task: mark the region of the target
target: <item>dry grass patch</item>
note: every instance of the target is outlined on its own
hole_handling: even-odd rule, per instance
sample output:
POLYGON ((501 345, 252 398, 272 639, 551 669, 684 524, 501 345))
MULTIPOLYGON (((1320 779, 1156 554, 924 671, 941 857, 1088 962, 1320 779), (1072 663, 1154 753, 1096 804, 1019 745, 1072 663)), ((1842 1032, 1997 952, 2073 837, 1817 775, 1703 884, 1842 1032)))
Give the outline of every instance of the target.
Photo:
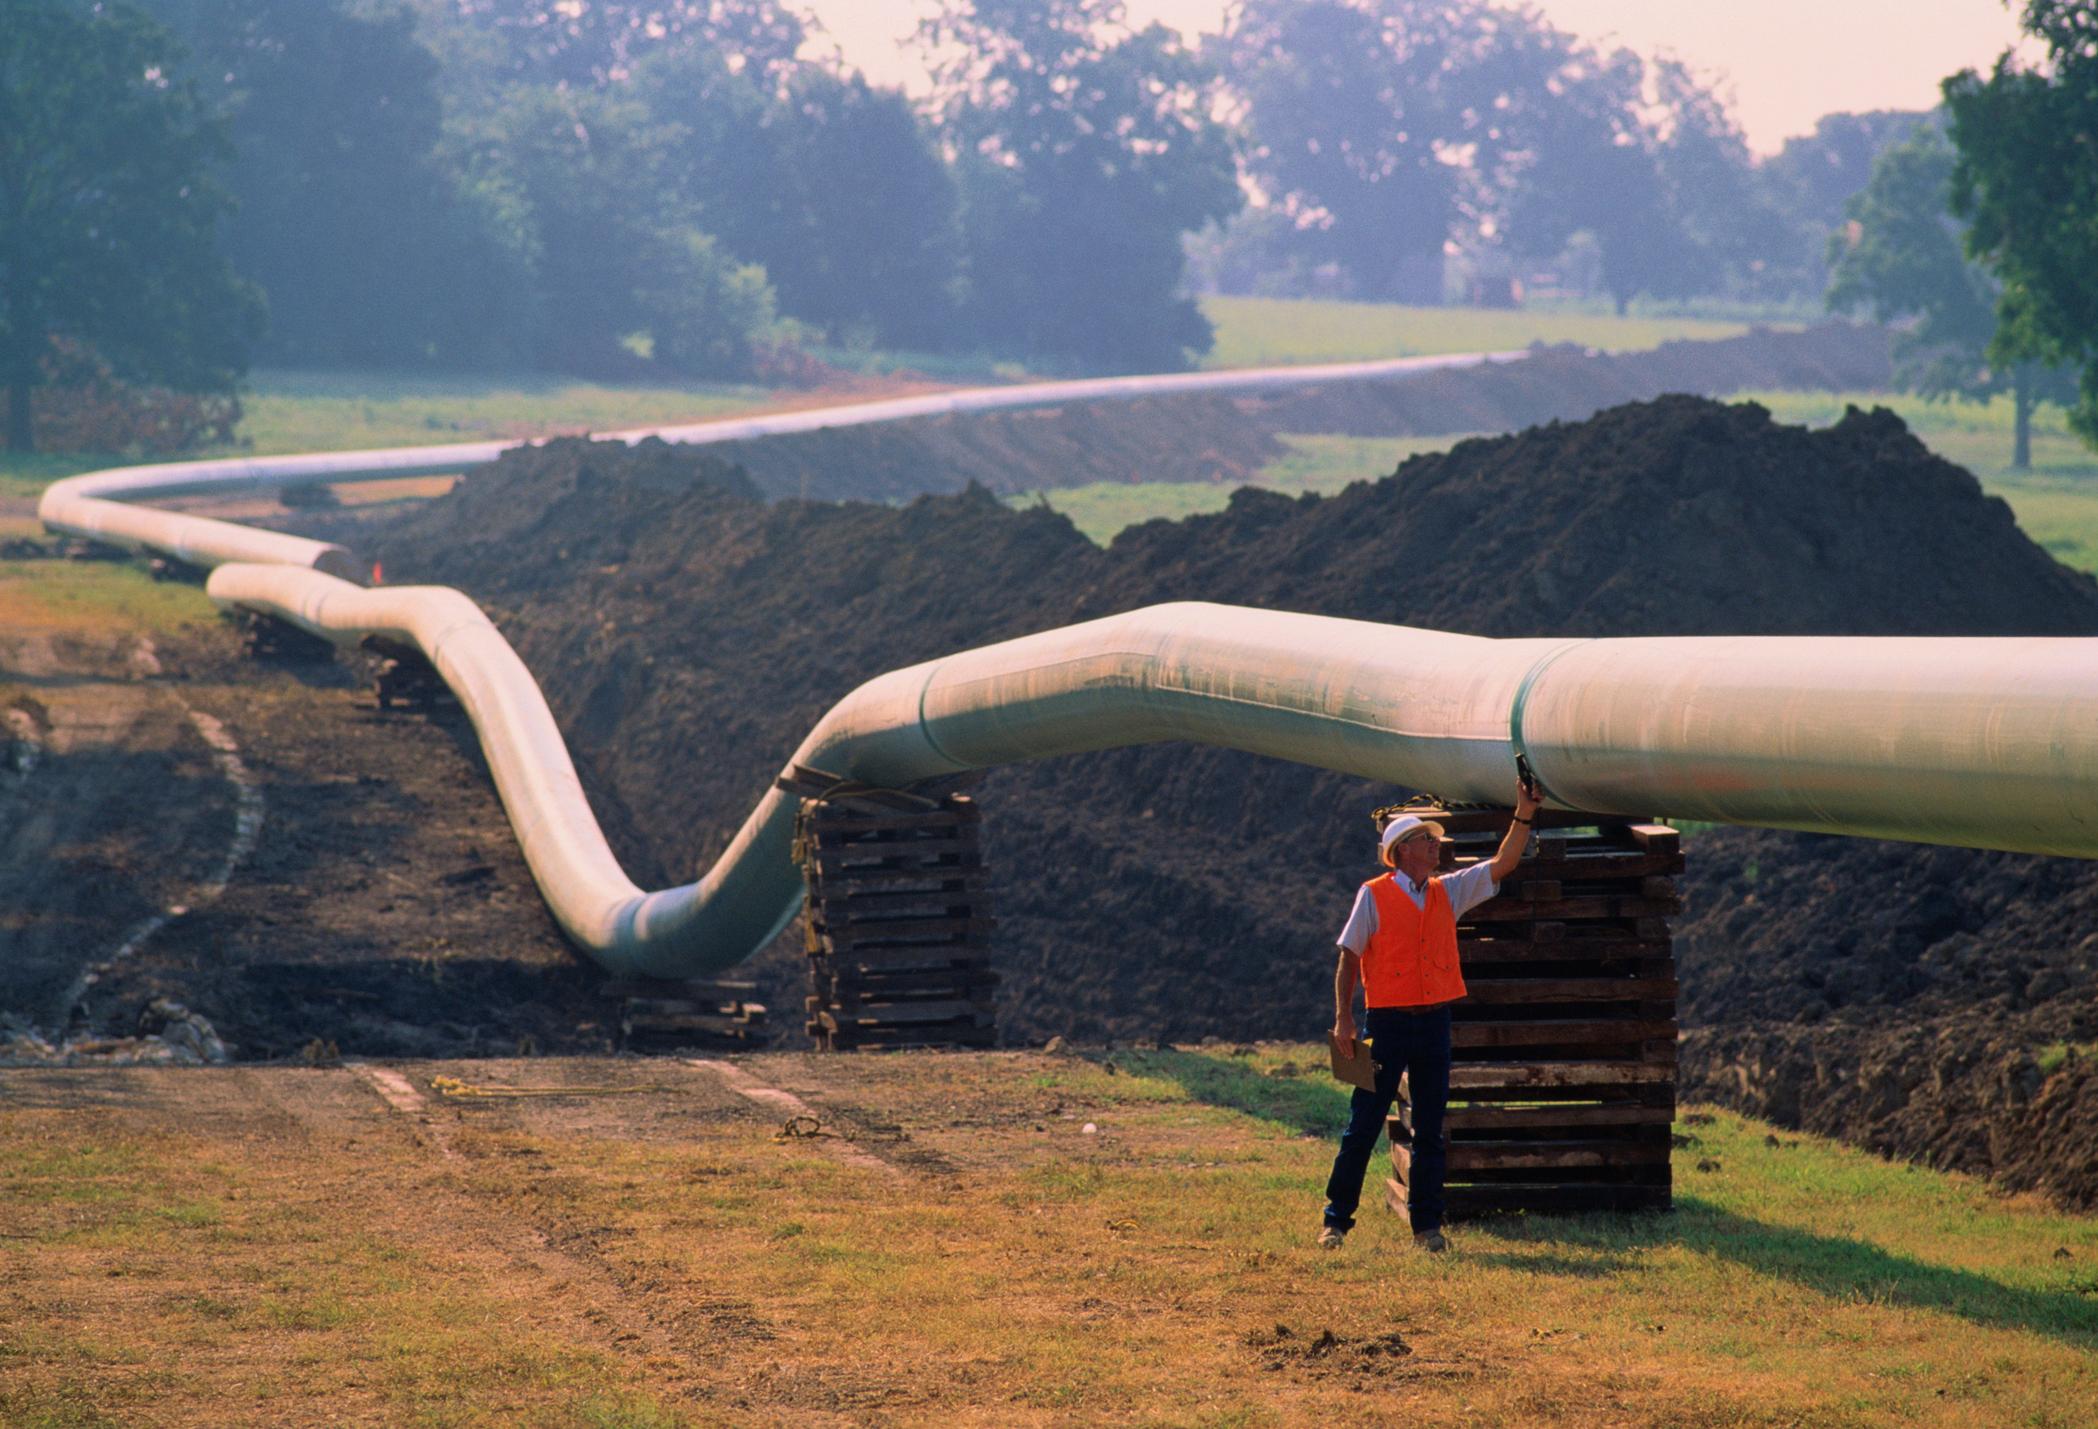
POLYGON ((85 636, 130 632, 164 634, 191 632, 212 626, 218 614, 200 587, 177 582, 155 582, 142 565, 119 561, 69 561, 42 559, 23 561, 0 561, 0 629, 35 630, 57 636, 85 636))
MULTIPOLYGON (((0 1194, 24 1216, 4 1243, 25 1272, 0 1293, 0 1417, 91 1410, 170 1423, 210 1402, 257 1407, 249 1422, 339 1422, 322 1405, 429 1423, 857 1422, 1282 1424, 1400 1416, 1431 1424, 2073 1424, 2098 1394, 2098 1223, 1721 1114, 1690 1117, 1672 1216, 1517 1219, 1458 1229, 1448 1257, 1423 1255, 1375 1208, 1339 1255, 1310 1244, 1342 1100, 1305 1047, 1231 1051, 751 1058, 747 1070, 808 1100, 832 1136, 781 1138, 775 1113, 730 1098, 708 1072, 667 1063, 554 1064, 579 1088, 617 1072, 655 1088, 643 1096, 434 1103, 429 1114, 458 1155, 444 1162, 387 1113, 340 1145, 317 1133, 300 1168, 260 1159, 234 1133, 173 1139, 116 1135, 108 1116, 16 1114, 1 1127, 0 1194), (888 1163, 875 1170, 836 1154, 843 1139, 888 1163)), ((451 1067, 467 1080, 523 1074, 451 1067)))

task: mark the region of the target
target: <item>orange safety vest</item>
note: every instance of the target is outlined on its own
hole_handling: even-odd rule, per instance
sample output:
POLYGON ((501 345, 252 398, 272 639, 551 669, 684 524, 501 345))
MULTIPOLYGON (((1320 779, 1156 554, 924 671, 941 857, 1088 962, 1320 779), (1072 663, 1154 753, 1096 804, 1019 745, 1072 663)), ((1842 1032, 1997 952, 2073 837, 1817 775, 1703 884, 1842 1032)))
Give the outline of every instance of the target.
POLYGON ((1397 874, 1386 874, 1365 884, 1376 908, 1377 926, 1360 958, 1368 1007, 1425 1007, 1451 1002, 1467 995, 1459 961, 1454 910, 1439 878, 1430 879, 1421 908, 1396 883, 1397 874))

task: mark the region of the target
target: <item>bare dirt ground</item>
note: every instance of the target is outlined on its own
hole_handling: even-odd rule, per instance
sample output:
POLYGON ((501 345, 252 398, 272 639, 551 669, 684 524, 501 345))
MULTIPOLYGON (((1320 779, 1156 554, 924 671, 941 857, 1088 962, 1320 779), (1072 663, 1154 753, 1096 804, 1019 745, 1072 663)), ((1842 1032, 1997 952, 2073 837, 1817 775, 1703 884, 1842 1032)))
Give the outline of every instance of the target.
POLYGON ((70 1021, 78 984, 97 954, 110 956, 145 925, 205 881, 234 835, 235 791, 221 773, 176 689, 149 676, 157 661, 143 640, 97 641, 11 627, 0 639, 0 713, 8 722, 8 758, 0 764, 0 1008, 15 1010, 46 1029, 61 1031, 70 1021))
POLYGON ((137 1054, 93 1043, 134 1033, 155 999, 171 998, 208 1020, 240 1058, 288 1057, 312 1043, 384 1056, 607 1049, 596 971, 578 960, 550 919, 522 861, 468 726, 453 706, 384 714, 345 664, 276 665, 244 657, 236 630, 204 619, 173 632, 139 630, 114 617, 88 629, 28 606, 12 611, 0 640, 0 717, 6 720, 0 775, 0 970, 0 1054, 47 1056, 31 1037, 93 1053, 137 1054))

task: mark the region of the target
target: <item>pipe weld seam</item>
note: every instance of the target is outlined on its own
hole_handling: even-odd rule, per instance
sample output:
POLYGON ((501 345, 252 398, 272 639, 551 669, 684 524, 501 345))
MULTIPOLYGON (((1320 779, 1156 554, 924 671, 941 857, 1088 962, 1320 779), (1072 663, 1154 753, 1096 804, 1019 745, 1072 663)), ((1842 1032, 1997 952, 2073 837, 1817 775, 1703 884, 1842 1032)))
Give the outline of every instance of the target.
POLYGON ((1527 745, 1523 727, 1529 698, 1535 684, 1547 668, 1564 655, 1577 648, 1595 642, 1592 637, 1573 640, 1541 657, 1525 672, 1511 703, 1509 738, 1515 755, 1529 766, 1538 794, 1572 808, 1566 800, 1559 799, 1533 761, 1529 759, 1527 745))

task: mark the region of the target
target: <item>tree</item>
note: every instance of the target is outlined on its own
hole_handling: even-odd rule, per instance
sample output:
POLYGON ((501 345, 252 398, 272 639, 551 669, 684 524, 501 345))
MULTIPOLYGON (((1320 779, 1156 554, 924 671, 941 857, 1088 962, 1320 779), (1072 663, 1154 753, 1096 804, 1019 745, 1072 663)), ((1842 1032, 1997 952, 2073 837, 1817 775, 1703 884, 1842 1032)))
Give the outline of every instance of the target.
POLYGON ((180 52, 165 32, 131 7, 113 2, 92 7, 65 0, 11 0, 0 33, 0 381, 8 387, 8 445, 31 450, 30 393, 55 339, 70 338, 94 350, 122 376, 194 390, 228 390, 245 369, 247 348, 260 324, 261 301, 235 274, 215 246, 215 231, 228 203, 214 176, 228 154, 223 128, 179 73, 180 52))
POLYGON ((1498 226, 1519 249, 1541 260, 1558 255, 1578 234, 1587 233, 1599 249, 1599 277, 1621 315, 1635 296, 1687 296, 1709 272, 1703 255, 1681 229, 1657 155, 1661 141, 1644 111, 1646 63, 1626 49, 1606 57, 1576 52, 1510 122, 1496 185, 1498 226))
POLYGON ((1690 269, 1678 279, 1686 292, 1732 291, 1743 297, 1782 296, 1784 288, 1782 257, 1790 247, 1789 227, 1761 184, 1742 131, 1719 94, 1679 59, 1663 58, 1654 65, 1654 78, 1665 130, 1656 155, 1668 199, 1670 221, 1683 238, 1690 269))
POLYGON ((1242 98, 1249 167, 1260 186, 1326 260, 1343 266, 1361 296, 1439 303, 1445 247, 1456 238, 1485 247, 1508 243, 1534 257, 1551 257, 1577 232, 1611 231, 1603 246, 1621 302, 1658 277, 1654 244, 1664 198, 1644 109, 1643 64, 1627 50, 1603 57, 1528 9, 1502 9, 1479 0, 1246 0, 1222 42, 1230 81, 1242 98))
POLYGON ((1223 45, 1230 82, 1243 99, 1248 165, 1272 200, 1349 272, 1363 296, 1433 304, 1441 301, 1444 246, 1456 224, 1465 174, 1458 160, 1492 107, 1475 103, 1470 90, 1478 55, 1486 39, 1486 7, 1475 0, 1248 0, 1236 13, 1223 45))
POLYGON ((837 343, 867 337, 893 345, 939 347, 951 336, 961 261, 956 184, 903 93, 873 89, 863 79, 804 64, 782 74, 770 89, 731 55, 694 46, 642 62, 631 86, 650 114, 680 131, 667 156, 667 177, 693 199, 706 228, 737 256, 763 265, 785 314, 819 327, 837 343))
POLYGON ((694 50, 734 56, 735 67, 769 83, 791 68, 808 32, 801 16, 777 0, 513 0, 412 0, 448 60, 462 68, 461 80, 501 91, 520 84, 602 89, 626 79, 645 59, 694 50))
POLYGON ((1845 223, 1845 205, 1866 186, 1878 156, 1891 145, 1904 140, 1927 115, 1919 111, 1876 111, 1861 113, 1837 112, 1820 117, 1812 134, 1789 138, 1780 151, 1757 167, 1765 197, 1790 230, 1786 253, 1777 256, 1775 276, 1788 291, 1809 294, 1825 293, 1830 277, 1827 265, 1830 235, 1845 223))
POLYGON ((797 241, 747 252, 765 263, 787 313, 822 325, 835 342, 859 332, 894 346, 938 347, 947 343, 956 320, 962 262, 958 190, 951 174, 903 93, 873 89, 858 75, 842 78, 820 69, 804 68, 786 86, 781 169, 793 200, 789 232, 797 241))
POLYGON ((1866 185, 1847 205, 1848 227, 1829 241, 1833 281, 1825 297, 1831 311, 1865 311, 1882 323, 1905 322, 1894 343, 1896 382, 1930 400, 1985 401, 2006 389, 2013 394, 2015 427, 2013 465, 2022 470, 2030 465, 2030 415, 2037 401, 2068 401, 2073 391, 2064 374, 2034 360, 2029 336, 1998 321, 2003 288, 1986 270, 1963 256, 1961 226, 1948 209, 1956 154, 1936 126, 1924 122, 1907 139, 1882 152, 1866 185))
POLYGON ((2098 161, 2098 14, 2086 0, 2029 0, 2024 27, 2047 44, 2049 71, 2021 69, 2006 52, 1986 81, 1969 69, 1946 80, 1943 87, 1957 159, 1950 180, 1953 210, 1971 222, 1965 239, 1967 254, 1986 264, 2003 285, 1998 342, 2021 348, 2020 355, 2077 369, 2080 388, 2067 420, 2089 445, 2098 446, 2098 161))
POLYGON ((958 161, 969 283, 966 314, 979 338, 994 346, 1124 368, 1180 366, 1210 345, 1212 331, 1191 300, 1176 295, 1184 265, 1180 235, 1234 212, 1241 203, 1228 133, 1208 112, 1215 74, 1161 25, 1130 32, 1116 0, 950 0, 920 33, 936 62, 936 107, 943 135, 958 161))
POLYGON ((438 153, 442 122, 437 60, 417 41, 410 14, 367 7, 349 13, 340 0, 283 5, 270 0, 144 0, 190 49, 199 90, 223 109, 236 153, 226 178, 238 209, 223 231, 226 251, 238 270, 268 295, 271 321, 259 354, 279 363, 478 364, 514 356, 518 346, 505 299, 520 275, 502 251, 489 213, 464 194, 438 153))
POLYGON ((491 208, 503 214, 528 277, 515 301, 526 311, 531 358, 554 371, 610 372, 632 367, 639 344, 660 364, 699 375, 747 375, 751 343, 772 320, 772 299, 762 271, 725 254, 702 229, 697 208, 666 175, 667 157, 681 136, 675 126, 655 123, 640 102, 623 94, 532 85, 515 90, 503 107, 478 125, 461 161, 491 208))

